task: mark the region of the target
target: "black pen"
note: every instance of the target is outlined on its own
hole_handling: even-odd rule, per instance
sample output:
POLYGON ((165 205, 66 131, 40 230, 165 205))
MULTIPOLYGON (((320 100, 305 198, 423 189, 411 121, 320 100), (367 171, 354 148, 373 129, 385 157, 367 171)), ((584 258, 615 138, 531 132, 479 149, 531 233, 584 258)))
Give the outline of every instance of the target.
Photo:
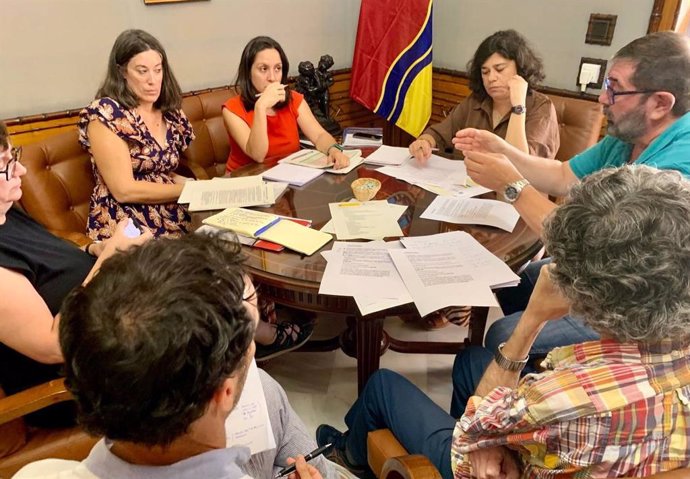
MULTIPOLYGON (((309 461, 321 455, 325 452, 332 447, 332 443, 330 443, 318 448, 304 456, 305 461, 309 461)), ((287 475, 295 471, 296 467, 294 463, 280 470, 273 478, 276 479, 287 475)))

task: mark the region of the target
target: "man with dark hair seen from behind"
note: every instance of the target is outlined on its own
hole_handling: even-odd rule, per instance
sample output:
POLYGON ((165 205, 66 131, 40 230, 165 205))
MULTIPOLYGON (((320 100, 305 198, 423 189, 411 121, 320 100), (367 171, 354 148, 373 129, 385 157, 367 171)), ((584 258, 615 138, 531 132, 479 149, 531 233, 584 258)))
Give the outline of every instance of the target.
POLYGON ((322 457, 307 464, 301 455, 316 447, 290 406, 282 388, 264 372, 260 373, 277 448, 250 456, 248 447, 226 445, 225 421, 239 400, 255 352, 254 333, 259 318, 255 288, 243 268, 239 245, 203 235, 189 235, 179 239, 161 239, 116 255, 107 261, 91 283, 72 292, 61 309, 60 341, 65 360, 66 384, 78 404, 78 422, 90 433, 102 437, 84 462, 49 460, 26 465, 15 477, 106 478, 272 478, 278 469, 294 461, 290 458, 297 455, 297 472, 290 479, 322 479, 317 467, 328 476, 333 470, 322 457))

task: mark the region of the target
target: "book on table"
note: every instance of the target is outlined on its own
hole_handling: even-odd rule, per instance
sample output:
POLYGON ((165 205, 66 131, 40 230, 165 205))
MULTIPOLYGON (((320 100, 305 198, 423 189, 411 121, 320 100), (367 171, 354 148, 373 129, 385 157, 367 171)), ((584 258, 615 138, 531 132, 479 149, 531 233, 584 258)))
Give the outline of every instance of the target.
POLYGON ((205 224, 219 228, 233 231, 241 235, 278 244, 303 254, 310 255, 317 251, 332 239, 332 235, 312 229, 308 226, 277 215, 241 208, 229 208, 202 221, 205 224))
POLYGON ((371 146, 381 146, 383 143, 383 129, 380 127, 348 127, 343 130, 343 146, 348 147, 371 146))

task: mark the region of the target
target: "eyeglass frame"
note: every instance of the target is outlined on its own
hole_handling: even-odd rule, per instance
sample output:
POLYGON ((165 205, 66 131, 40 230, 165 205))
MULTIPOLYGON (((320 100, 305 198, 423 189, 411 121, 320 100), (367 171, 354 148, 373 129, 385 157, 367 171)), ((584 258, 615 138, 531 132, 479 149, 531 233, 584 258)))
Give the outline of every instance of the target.
POLYGON ((0 174, 4 174, 7 182, 9 181, 14 174, 16 168, 16 164, 20 162, 22 154, 22 146, 18 147, 13 147, 10 151, 10 159, 4 169, 0 170, 0 174))
POLYGON ((604 88, 607 96, 609 107, 615 104, 615 96, 621 96, 638 94, 642 94, 657 93, 663 90, 643 90, 615 91, 612 87, 609 78, 604 78, 604 88))

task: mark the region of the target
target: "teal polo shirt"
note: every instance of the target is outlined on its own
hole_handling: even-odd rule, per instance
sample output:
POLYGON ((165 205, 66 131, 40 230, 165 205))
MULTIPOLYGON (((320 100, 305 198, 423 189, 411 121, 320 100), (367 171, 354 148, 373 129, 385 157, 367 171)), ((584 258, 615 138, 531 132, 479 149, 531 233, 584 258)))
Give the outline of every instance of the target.
MULTIPOLYGON (((690 177, 690 113, 686 113, 665 130, 644 150, 634 163, 638 165, 642 164, 660 169, 677 170, 687 177, 690 177)), ((572 158, 568 163, 575 176, 579 179, 605 168, 623 166, 630 157, 633 145, 611 136, 606 136, 602 141, 572 158)))

